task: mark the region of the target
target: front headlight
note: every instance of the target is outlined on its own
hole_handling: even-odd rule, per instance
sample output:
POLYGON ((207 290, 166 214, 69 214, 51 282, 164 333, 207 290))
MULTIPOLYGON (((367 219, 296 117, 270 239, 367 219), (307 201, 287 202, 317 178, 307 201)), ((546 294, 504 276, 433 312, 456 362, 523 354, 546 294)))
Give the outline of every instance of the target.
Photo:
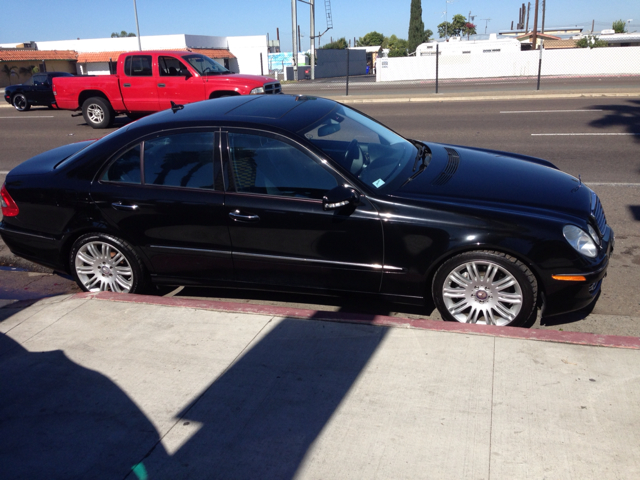
POLYGON ((592 237, 581 229, 573 225, 566 225, 563 229, 563 235, 570 245, 578 252, 590 258, 593 258, 597 256, 597 247, 592 237))
POLYGON ((259 94, 263 94, 264 92, 264 87, 259 87, 252 89, 250 92, 251 95, 259 94))
POLYGON ((588 225, 588 231, 590 235, 596 244, 599 246, 601 241, 599 236, 595 230, 591 225, 588 225))

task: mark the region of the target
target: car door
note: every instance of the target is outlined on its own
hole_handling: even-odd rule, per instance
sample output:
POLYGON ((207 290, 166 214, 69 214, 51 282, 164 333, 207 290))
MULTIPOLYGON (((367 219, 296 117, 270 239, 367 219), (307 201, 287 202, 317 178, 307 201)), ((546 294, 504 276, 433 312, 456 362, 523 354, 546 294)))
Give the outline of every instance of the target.
POLYGON ((227 185, 226 207, 236 278, 240 281, 267 285, 335 290, 379 292, 383 267, 383 242, 381 222, 377 212, 364 197, 356 208, 323 210, 322 196, 345 181, 327 163, 293 141, 282 136, 260 131, 245 129, 223 129, 223 157, 225 162, 227 185))
POLYGON ((159 110, 158 97, 156 83, 158 76, 154 77, 153 68, 153 55, 127 55, 123 62, 123 66, 124 76, 120 78, 121 93, 127 110, 134 112, 155 112, 159 110))
POLYGON ((171 108, 171 100, 177 104, 186 104, 200 101, 205 99, 204 84, 201 77, 196 75, 188 69, 186 65, 174 56, 159 55, 157 67, 158 68, 157 91, 160 110, 171 108))
POLYGON ((45 105, 50 104, 53 100, 51 81, 47 75, 33 75, 33 83, 32 90, 29 96, 30 103, 38 105, 45 105))
POLYGON ((136 246, 147 257, 153 276, 179 278, 182 283, 228 281, 232 279, 232 264, 227 219, 227 210, 224 206, 224 194, 220 172, 219 133, 209 129, 172 132, 163 132, 127 147, 114 157, 91 188, 91 194, 110 230, 136 246))

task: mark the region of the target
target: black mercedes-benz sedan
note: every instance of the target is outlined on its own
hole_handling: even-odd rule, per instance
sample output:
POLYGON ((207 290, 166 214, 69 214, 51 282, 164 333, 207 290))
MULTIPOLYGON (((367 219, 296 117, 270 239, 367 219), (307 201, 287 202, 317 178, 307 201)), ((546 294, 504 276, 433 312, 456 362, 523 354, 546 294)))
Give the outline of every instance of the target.
POLYGON ((74 76, 70 73, 64 72, 49 72, 36 74, 23 83, 6 87, 4 95, 6 101, 12 105, 19 111, 28 111, 32 105, 42 105, 50 107, 54 106, 55 100, 52 89, 52 78, 63 76, 74 76))
POLYGON ((496 325, 523 325, 541 308, 547 316, 583 308, 597 298, 615 240, 597 195, 579 180, 562 172, 546 160, 516 154, 406 139, 360 112, 330 100, 312 97, 278 95, 230 97, 175 107, 130 124, 97 141, 72 144, 39 155, 11 170, 2 189, 2 238, 14 254, 70 274, 85 291, 143 292, 151 285, 210 285, 315 292, 358 292, 378 295, 395 301, 417 303, 432 299, 445 320, 496 325))

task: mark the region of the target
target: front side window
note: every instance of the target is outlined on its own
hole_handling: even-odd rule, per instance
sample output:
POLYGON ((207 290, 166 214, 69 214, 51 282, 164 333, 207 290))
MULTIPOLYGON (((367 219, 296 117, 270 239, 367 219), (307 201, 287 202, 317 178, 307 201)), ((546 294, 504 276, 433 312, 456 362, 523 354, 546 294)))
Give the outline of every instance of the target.
POLYGON ((134 55, 126 57, 124 71, 127 76, 152 76, 152 56, 148 55, 134 55))
POLYGON ((44 84, 46 81, 47 83, 47 76, 45 75, 35 75, 31 78, 33 78, 33 84, 37 86, 44 84))
POLYGON ((243 133, 229 133, 229 153, 237 192, 246 193, 253 193, 302 198, 320 199, 330 190, 338 185, 336 178, 323 166, 301 150, 288 143, 269 136, 243 133))
POLYGON ((195 132, 164 136, 144 142, 144 180, 145 184, 192 188, 209 189, 214 189, 214 171, 213 156, 214 136, 213 132, 195 132))
POLYGON ((187 76, 188 71, 185 65, 177 59, 173 57, 164 56, 160 56, 158 60, 159 76, 187 76))

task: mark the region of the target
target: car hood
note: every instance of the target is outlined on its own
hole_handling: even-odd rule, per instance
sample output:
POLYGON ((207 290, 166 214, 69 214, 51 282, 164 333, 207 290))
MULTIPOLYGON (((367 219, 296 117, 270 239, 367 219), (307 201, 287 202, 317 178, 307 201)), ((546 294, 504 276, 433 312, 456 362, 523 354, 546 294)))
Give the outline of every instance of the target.
POLYGON ((62 161, 96 141, 90 140, 67 145, 50 150, 29 159, 12 169, 9 173, 10 176, 32 175, 37 174, 44 174, 50 172, 62 161))
POLYGON ((426 200, 430 199, 468 205, 500 206, 510 208, 556 211, 583 217, 590 207, 590 191, 577 179, 559 170, 551 162, 533 157, 497 151, 441 144, 427 143, 432 151, 432 158, 426 170, 396 191, 393 196, 426 200))

